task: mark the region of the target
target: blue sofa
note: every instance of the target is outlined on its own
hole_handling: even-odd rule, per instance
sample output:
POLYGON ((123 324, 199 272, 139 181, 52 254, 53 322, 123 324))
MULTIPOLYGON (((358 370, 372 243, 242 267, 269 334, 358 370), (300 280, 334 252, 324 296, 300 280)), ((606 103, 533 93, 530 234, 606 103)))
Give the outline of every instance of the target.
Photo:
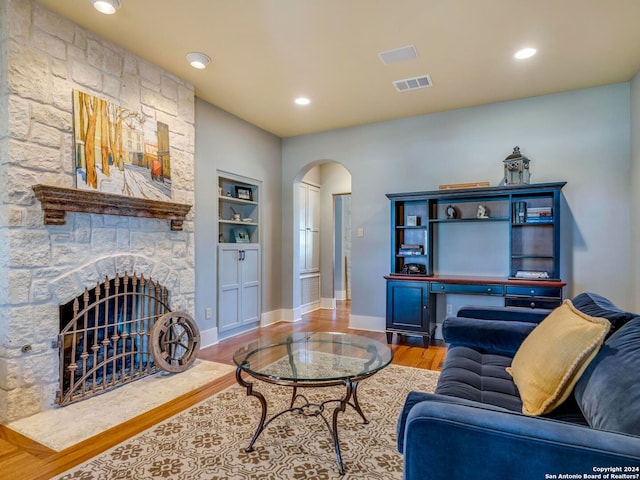
MULTIPOLYGON (((591 293, 582 293, 572 300, 575 307, 589 315, 607 318, 611 323, 611 329, 604 344, 578 381, 569 399, 545 417, 522 415, 522 403, 512 378, 506 371, 523 339, 549 314, 549 310, 473 307, 461 309, 455 317, 448 317, 443 324, 443 335, 449 347, 435 393, 411 392, 408 396, 398 422, 398 447, 404 458, 404 480, 504 479, 537 480, 556 478, 640 478, 640 316, 619 309, 604 297, 591 293)), ((540 369, 545 367, 545 360, 540 358, 540 369)))

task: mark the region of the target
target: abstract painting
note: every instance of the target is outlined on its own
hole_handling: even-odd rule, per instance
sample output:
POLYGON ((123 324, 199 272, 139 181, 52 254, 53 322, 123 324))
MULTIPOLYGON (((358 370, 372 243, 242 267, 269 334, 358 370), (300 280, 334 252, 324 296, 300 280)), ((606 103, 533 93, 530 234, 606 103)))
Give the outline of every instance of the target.
POLYGON ((171 200, 171 173, 168 125, 153 120, 141 113, 128 110, 106 100, 74 89, 73 93, 74 135, 74 152, 76 168, 76 184, 79 189, 165 201, 171 200))

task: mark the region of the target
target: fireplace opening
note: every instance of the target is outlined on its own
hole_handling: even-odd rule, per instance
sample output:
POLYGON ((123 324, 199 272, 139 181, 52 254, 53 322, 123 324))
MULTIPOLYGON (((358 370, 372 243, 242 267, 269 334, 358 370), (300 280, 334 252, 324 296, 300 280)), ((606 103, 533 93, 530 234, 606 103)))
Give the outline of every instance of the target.
MULTIPOLYGON (((169 293, 167 289, 151 279, 125 273, 112 279, 106 278, 94 288, 85 290, 81 295, 60 307, 60 378, 56 401, 60 406, 84 399, 157 372, 159 366, 152 352, 164 349, 152 338, 154 325, 169 312, 169 293)), ((170 344, 169 357, 183 358, 191 346, 187 341, 170 344)), ((169 338, 166 333, 162 336, 164 343, 175 338, 175 328, 169 328, 169 338)), ((177 331, 178 335, 185 337, 184 331, 177 331)))

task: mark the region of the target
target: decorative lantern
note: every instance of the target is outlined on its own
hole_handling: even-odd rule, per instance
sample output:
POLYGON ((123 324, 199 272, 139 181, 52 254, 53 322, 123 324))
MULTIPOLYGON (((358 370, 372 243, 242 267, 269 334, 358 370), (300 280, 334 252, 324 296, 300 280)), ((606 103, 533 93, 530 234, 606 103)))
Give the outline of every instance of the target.
POLYGON ((504 163, 504 184, 506 185, 529 184, 530 176, 529 159, 521 154, 518 145, 513 149, 513 153, 505 158, 504 163))

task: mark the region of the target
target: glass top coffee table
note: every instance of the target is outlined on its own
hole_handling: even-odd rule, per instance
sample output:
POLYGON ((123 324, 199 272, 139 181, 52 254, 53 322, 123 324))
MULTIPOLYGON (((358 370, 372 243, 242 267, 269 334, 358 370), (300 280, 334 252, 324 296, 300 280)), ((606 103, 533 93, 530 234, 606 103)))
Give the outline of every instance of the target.
POLYGON ((249 343, 235 352, 233 359, 237 366, 236 381, 247 390, 247 395, 256 397, 260 402, 262 409, 260 422, 245 452, 253 451, 253 445, 262 432, 274 419, 288 412, 309 416, 318 416, 322 418, 330 432, 335 448, 340 474, 344 474, 344 467, 341 455, 337 427, 338 414, 345 411, 348 405, 354 408, 365 424, 369 423, 358 402, 357 389, 359 382, 369 377, 388 365, 394 356, 386 344, 361 335, 325 332, 299 332, 284 336, 262 338, 249 343), (254 389, 253 383, 244 379, 242 374, 264 382, 285 386, 292 387, 292 396, 289 408, 273 415, 267 420, 267 403, 265 397, 254 389), (342 397, 312 404, 304 395, 298 393, 298 388, 307 387, 327 387, 343 385, 347 388, 342 397), (324 414, 325 407, 332 403, 336 404, 330 424, 324 414))

